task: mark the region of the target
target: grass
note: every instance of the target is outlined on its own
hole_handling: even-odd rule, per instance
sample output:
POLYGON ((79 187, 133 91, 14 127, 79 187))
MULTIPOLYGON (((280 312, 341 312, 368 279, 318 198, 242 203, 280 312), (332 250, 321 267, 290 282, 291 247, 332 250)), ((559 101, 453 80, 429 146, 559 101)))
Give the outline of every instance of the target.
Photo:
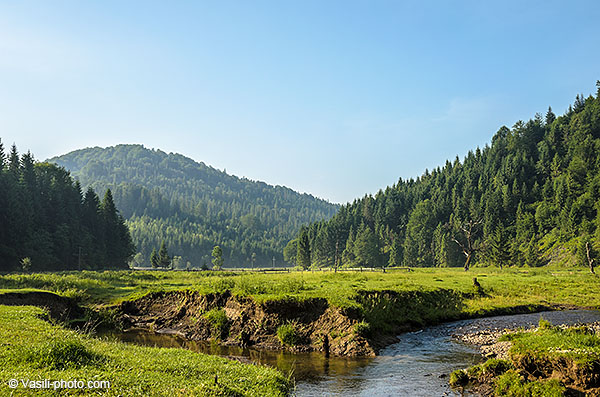
MULTIPOLYGON (((418 327, 455 319, 488 315, 533 312, 556 305, 570 305, 600 308, 600 285, 596 277, 583 268, 566 268, 545 267, 541 268, 472 268, 468 273, 460 268, 418 268, 408 273, 404 268, 383 272, 296 272, 277 274, 218 272, 195 272, 93 271, 26 274, 10 274, 0 276, 0 290, 28 288, 49 290, 59 294, 76 298, 80 302, 101 307, 139 298, 151 292, 182 290, 193 290, 203 294, 230 291, 235 295, 248 296, 259 302, 278 300, 304 300, 314 298, 326 299, 331 305, 359 313, 359 321, 367 322, 369 329, 364 335, 393 333, 408 327, 418 327), (481 290, 473 285, 473 277, 478 279, 481 290)), ((219 327, 214 336, 225 335, 227 327, 219 327)))
MULTIPOLYGON (((69 394, 89 395, 93 393, 108 396, 162 396, 166 395, 181 396, 203 395, 220 396, 286 396, 290 386, 288 381, 276 370, 261 366, 247 365, 218 357, 205 355, 179 349, 164 349, 135 346, 112 341, 95 339, 49 323, 40 318, 43 314, 42 309, 26 306, 14 307, 0 306, 0 395, 10 395, 13 390, 8 387, 8 379, 40 381, 46 379, 53 381, 57 380, 105 381, 110 383, 110 388, 70 390, 69 394)), ((38 389, 26 389, 21 384, 16 390, 17 395, 64 395, 68 390, 38 389)))
POLYGON ((201 315, 210 323, 212 329, 213 337, 217 339, 223 339, 227 337, 228 329, 228 319, 226 314, 223 309, 213 309, 201 315))
POLYGON ((513 370, 510 370, 505 373, 496 379, 494 392, 496 396, 519 397, 561 397, 565 395, 566 388, 556 379, 542 380, 533 381, 529 382, 524 380, 523 377, 513 370))
POLYGON ((370 336, 371 332, 371 325, 368 323, 364 321, 360 321, 354 325, 354 330, 357 336, 367 337, 370 336))
POLYGON ((496 359, 490 359, 481 364, 473 366, 465 370, 461 369, 455 371, 450 374, 449 382, 451 386, 464 386, 472 382, 482 383, 494 377, 499 376, 512 369, 513 365, 509 361, 496 359))
MULTIPOLYGON (((230 291, 235 295, 252 297, 256 302, 288 300, 326 299, 330 305, 358 314, 358 320, 368 324, 368 328, 356 330, 358 335, 367 335, 392 334, 404 329, 424 326, 450 320, 488 315, 532 312, 557 305, 600 307, 600 285, 596 277, 583 268, 472 268, 468 273, 460 268, 418 268, 408 272, 404 269, 389 270, 385 272, 296 272, 277 274, 218 272, 195 272, 93 271, 26 274, 10 274, 0 276, 0 289, 4 290, 28 288, 49 290, 62 295, 73 297, 82 303, 102 308, 127 300, 134 300, 152 292, 186 290, 197 291, 202 294, 230 291), (482 288, 475 288, 473 281, 475 276, 482 288)), ((207 319, 213 324, 215 338, 225 338, 228 326, 216 317, 207 319)))
MULTIPOLYGON (((297 272, 277 274, 216 272, 173 272, 93 271, 0 275, 0 294, 17 291, 45 290, 73 298, 84 304, 103 307, 138 298, 155 291, 193 290, 203 294, 230 291, 235 295, 248 296, 259 302, 288 299, 301 300, 324 297, 331 305, 350 311, 356 311, 361 315, 354 331, 363 336, 394 331, 395 325, 423 325, 456 318, 538 309, 552 305, 572 305, 600 308, 600 285, 597 278, 582 268, 545 268, 473 268, 468 272, 454 268, 427 268, 378 272, 297 272), (480 292, 473 284, 473 276, 477 278, 482 287, 480 292)), ((107 395, 281 395, 287 393, 288 383, 278 372, 265 368, 245 365, 220 358, 179 350, 146 348, 93 339, 40 320, 41 310, 29 307, 0 307, 0 374, 2 378, 110 380, 112 388, 102 391, 107 395)), ((523 348, 543 354, 552 354, 564 349, 580 360, 600 352, 600 348, 585 335, 560 334, 559 330, 547 324, 542 338, 534 339, 535 335, 514 335, 515 349, 523 348)), ((528 385, 508 371, 498 377, 498 387, 508 390, 505 395, 538 395, 538 390, 554 394, 558 386, 552 383, 528 385)), ((213 327, 215 336, 223 336, 227 329, 227 321, 222 310, 216 309, 202 315, 213 327)), ((293 345, 292 331, 281 328, 278 334, 283 343, 293 345)), ((480 373, 494 372, 496 367, 491 364, 480 373)), ((1 384, 0 395, 8 393, 7 384, 1 384)), ((454 375, 463 380, 466 373, 454 375)))
POLYGON ((299 341, 299 335, 297 330, 297 326, 294 322, 289 322, 279 326, 277 329, 277 335, 282 344, 293 347, 297 345, 299 341))
POLYGON ((494 396, 563 396, 568 387, 572 383, 583 389, 597 387, 597 374, 600 367, 600 335, 595 333, 593 329, 587 326, 571 327, 554 327, 548 321, 541 319, 538 328, 532 332, 519 332, 505 334, 500 340, 511 341, 512 346, 509 352, 510 361, 491 359, 484 363, 465 370, 454 371, 450 377, 450 384, 455 387, 471 384, 490 383, 494 385, 494 396), (569 383, 564 385, 561 380, 569 383))
POLYGON ((530 356, 535 359, 544 359, 552 361, 561 358, 566 358, 573 361, 579 365, 585 365, 594 362, 600 362, 600 336, 592 332, 586 326, 578 327, 562 328, 550 326, 548 322, 544 320, 543 327, 538 328, 535 332, 527 332, 510 334, 503 337, 504 340, 510 340, 513 345, 510 351, 511 355, 516 358, 521 358, 526 356, 530 356))
POLYGON ((518 306, 560 304, 600 307, 600 285, 597 278, 583 268, 545 268, 474 268, 467 272, 457 268, 423 268, 408 272, 404 270, 389 271, 385 273, 361 272, 296 272, 280 274, 239 273, 221 272, 154 272, 112 271, 94 272, 90 271, 26 274, 11 274, 0 276, 0 289, 10 290, 26 288, 48 290, 65 295, 74 296, 88 303, 111 304, 141 296, 151 291, 162 291, 190 289, 205 293, 230 291, 238 295, 250 296, 259 301, 293 298, 299 299, 324 298, 337 307, 358 307, 357 297, 361 291, 393 291, 398 292, 452 290, 464 296, 462 311, 468 314, 479 315, 492 311, 518 306), (480 296, 473 285, 473 277, 477 277, 485 294, 480 296))

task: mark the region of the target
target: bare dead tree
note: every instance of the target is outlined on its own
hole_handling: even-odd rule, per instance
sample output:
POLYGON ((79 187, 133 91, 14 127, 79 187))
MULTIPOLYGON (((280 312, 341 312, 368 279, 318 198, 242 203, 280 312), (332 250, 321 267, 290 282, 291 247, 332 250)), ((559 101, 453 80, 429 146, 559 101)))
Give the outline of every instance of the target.
POLYGON ((467 271, 469 270, 470 263, 474 254, 482 248, 481 244, 476 244, 475 239, 477 231, 477 227, 482 223, 482 220, 474 220, 472 219, 465 223, 464 223, 458 227, 464 236, 464 243, 459 240, 456 236, 451 236, 452 239, 461 249, 466 258, 464 266, 464 270, 467 271))
POLYGON ((595 263, 595 258, 592 258, 593 255, 590 253, 591 249, 590 250, 590 245, 589 241, 585 243, 586 250, 586 254, 589 267, 592 274, 595 274, 595 269, 594 271, 595 263))

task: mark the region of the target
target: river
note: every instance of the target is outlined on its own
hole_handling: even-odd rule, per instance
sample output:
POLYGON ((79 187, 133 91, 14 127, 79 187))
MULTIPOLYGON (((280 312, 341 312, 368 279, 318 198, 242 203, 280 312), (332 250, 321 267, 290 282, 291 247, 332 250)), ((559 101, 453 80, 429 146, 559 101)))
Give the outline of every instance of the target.
POLYGON ((380 351, 376 358, 354 358, 326 357, 321 353, 304 353, 296 354, 278 351, 265 351, 221 346, 217 344, 189 341, 174 335, 159 335, 140 330, 127 331, 113 336, 122 341, 148 346, 177 347, 205 353, 224 356, 246 362, 252 362, 276 367, 285 373, 292 372, 296 382, 295 397, 316 396, 457 396, 462 395, 448 386, 448 376, 452 371, 479 363, 483 360, 477 349, 458 341, 453 335, 485 329, 498 329, 536 326, 541 316, 553 324, 573 324, 600 321, 600 311, 574 310, 491 317, 451 322, 399 335, 399 341, 380 351))

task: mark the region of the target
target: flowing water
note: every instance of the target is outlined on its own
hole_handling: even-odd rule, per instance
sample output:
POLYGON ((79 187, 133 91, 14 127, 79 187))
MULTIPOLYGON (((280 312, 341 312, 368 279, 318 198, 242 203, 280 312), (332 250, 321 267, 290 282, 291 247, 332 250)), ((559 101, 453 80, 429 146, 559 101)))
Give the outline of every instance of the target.
POLYGON ((189 341, 176 336, 153 334, 138 329, 114 335, 120 340, 141 345, 184 348, 204 353, 224 356, 242 361, 274 366, 286 373, 292 372, 296 382, 295 396, 458 396, 462 394, 448 386, 448 376, 452 371, 479 363, 483 360, 475 348, 460 342, 452 335, 486 329, 529 327, 536 325, 542 316, 554 324, 574 324, 600 321, 600 311, 576 310, 492 317, 447 323, 400 335, 398 342, 382 350, 375 359, 326 357, 321 353, 295 353, 226 347, 208 343, 189 341))

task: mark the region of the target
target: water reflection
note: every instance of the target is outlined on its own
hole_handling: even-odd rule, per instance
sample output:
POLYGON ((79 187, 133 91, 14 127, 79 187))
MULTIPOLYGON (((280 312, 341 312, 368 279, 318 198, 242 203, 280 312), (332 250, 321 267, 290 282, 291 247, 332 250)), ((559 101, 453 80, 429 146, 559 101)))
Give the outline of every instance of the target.
POLYGON ((292 373, 296 381, 295 396, 438 396, 461 395, 459 391, 451 389, 448 385, 448 376, 452 371, 479 363, 482 359, 475 348, 461 343, 452 336, 453 334, 476 331, 482 329, 529 327, 537 324, 541 316, 555 324, 573 324, 600 321, 600 311, 579 310, 493 317, 448 323, 400 335, 398 343, 388 346, 375 359, 326 357, 321 353, 293 353, 277 351, 264 351, 223 346, 213 343, 189 341, 177 336, 152 334, 145 331, 135 330, 113 335, 121 341, 150 346, 183 348, 203 353, 224 356, 246 362, 251 362, 275 367, 286 373, 292 373))
POLYGON ((260 350, 235 346, 225 346, 212 342, 191 341, 176 335, 150 333, 146 330, 135 329, 120 333, 110 333, 102 336, 116 339, 124 342, 147 346, 153 346, 169 348, 182 348, 206 354, 222 356, 248 363, 253 363, 275 367, 286 374, 292 374, 297 382, 307 381, 317 382, 323 377, 337 377, 355 373, 362 367, 366 367, 374 359, 368 358, 359 358, 327 357, 322 353, 317 352, 301 353, 293 353, 285 351, 278 351, 260 350))

